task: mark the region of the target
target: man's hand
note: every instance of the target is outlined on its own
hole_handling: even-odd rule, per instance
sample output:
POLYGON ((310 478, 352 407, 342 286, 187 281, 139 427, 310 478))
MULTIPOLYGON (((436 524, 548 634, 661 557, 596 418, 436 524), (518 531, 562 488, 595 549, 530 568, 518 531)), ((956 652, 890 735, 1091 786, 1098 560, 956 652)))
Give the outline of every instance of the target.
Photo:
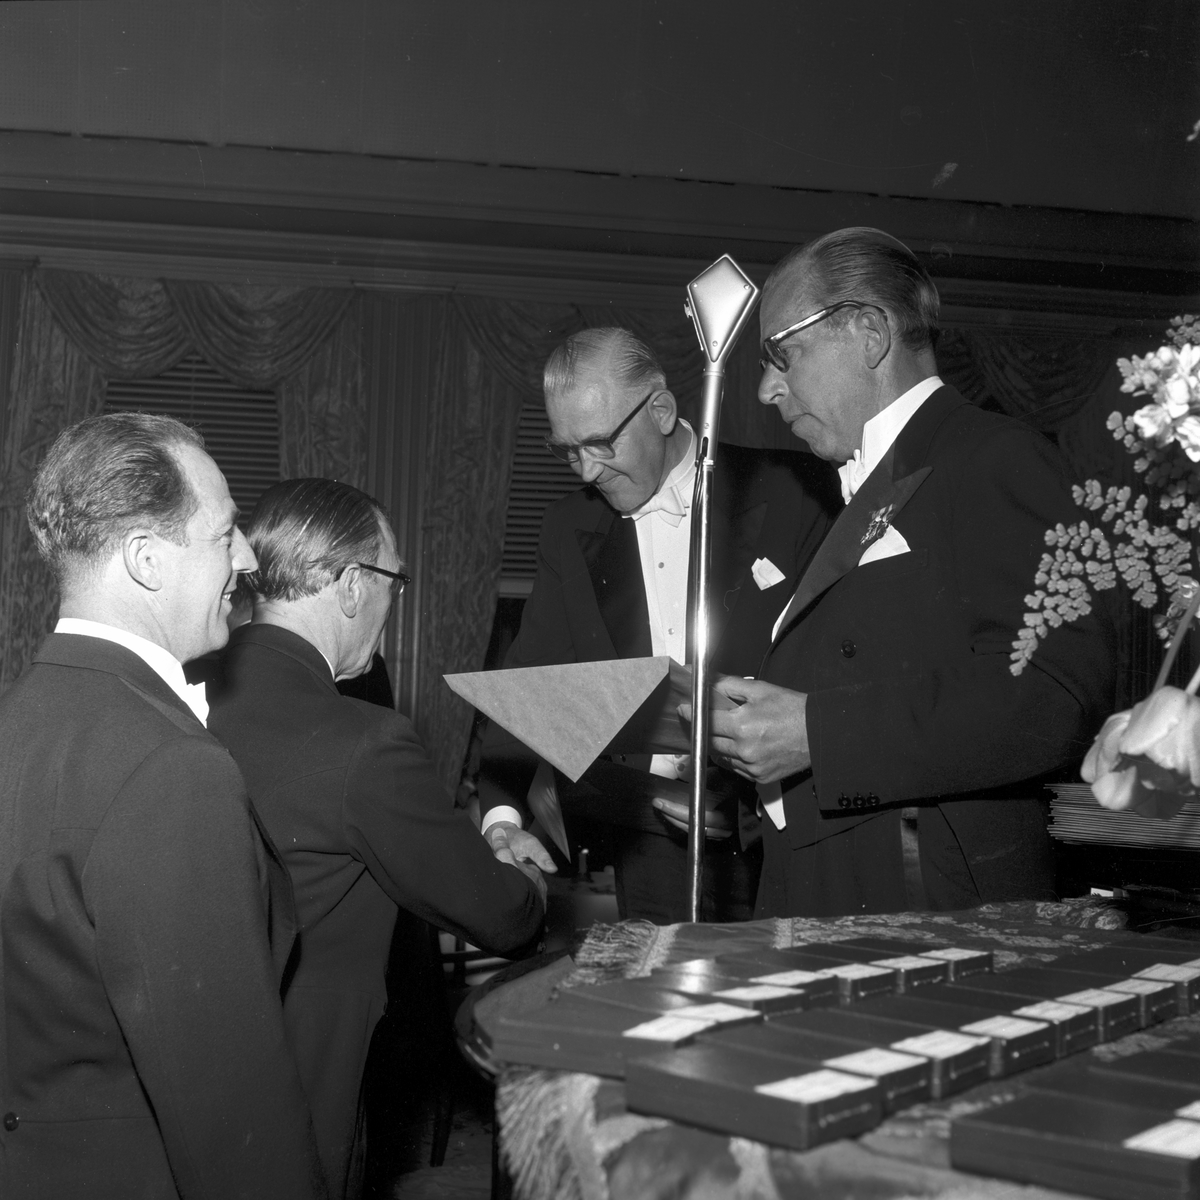
MULTIPOLYGON (((689 804, 663 797, 655 797, 652 801, 652 805, 667 822, 683 831, 688 833, 690 809, 689 804)), ((725 840, 733 835, 727 817, 721 810, 705 808, 705 837, 715 840, 725 840)))
POLYGON ((497 860, 517 868, 535 883, 544 905, 546 903, 547 887, 542 872, 557 873, 557 868, 550 854, 537 838, 510 822, 501 821, 489 826, 486 837, 497 860))
MULTIPOLYGON (((710 744, 715 760, 756 783, 774 782, 809 768, 811 763, 806 721, 807 695, 757 680, 746 680, 729 676, 717 679, 713 688, 737 703, 739 707, 729 710, 712 710, 710 714, 710 744)), ((680 716, 690 723, 692 706, 686 704, 679 707, 680 716)))

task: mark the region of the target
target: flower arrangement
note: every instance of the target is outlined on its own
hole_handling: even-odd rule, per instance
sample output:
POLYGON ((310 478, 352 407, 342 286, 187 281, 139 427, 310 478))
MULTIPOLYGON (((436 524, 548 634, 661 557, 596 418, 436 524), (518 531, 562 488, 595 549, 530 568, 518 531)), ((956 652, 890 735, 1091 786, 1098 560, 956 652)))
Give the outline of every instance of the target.
POLYGON ((1047 550, 1038 567, 1023 626, 1013 644, 1011 671, 1018 676, 1028 665, 1039 642, 1053 629, 1090 613, 1094 594, 1124 583, 1136 603, 1148 609, 1166 601, 1154 621, 1160 638, 1173 640, 1151 696, 1132 709, 1109 718, 1086 759, 1083 774, 1100 803, 1112 809, 1133 809, 1149 816, 1170 817, 1200 788, 1200 670, 1185 690, 1162 686, 1200 602, 1200 582, 1193 550, 1200 523, 1200 317, 1188 315, 1172 318, 1167 344, 1144 357, 1118 360, 1123 391, 1149 400, 1128 418, 1114 411, 1106 425, 1134 458, 1133 469, 1145 478, 1146 490, 1135 496, 1131 487, 1104 487, 1093 478, 1073 489, 1074 499, 1085 515, 1077 522, 1046 531, 1047 550))

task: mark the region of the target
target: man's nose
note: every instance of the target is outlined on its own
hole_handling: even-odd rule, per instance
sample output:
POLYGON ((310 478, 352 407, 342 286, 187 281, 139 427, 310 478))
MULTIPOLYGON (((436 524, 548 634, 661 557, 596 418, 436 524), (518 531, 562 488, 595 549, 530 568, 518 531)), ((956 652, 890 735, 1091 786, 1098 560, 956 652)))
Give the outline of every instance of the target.
POLYGON ((592 483, 599 477, 603 469, 599 460, 593 458, 587 448, 581 448, 571 465, 579 477, 586 483, 592 483))
POLYGON ((767 366, 763 373, 757 392, 757 397, 760 403, 767 405, 778 404, 787 391, 786 384, 783 374, 773 366, 767 366))
POLYGON ((258 565, 256 557, 248 541, 240 528, 234 528, 231 550, 231 558, 233 570, 237 572, 247 572, 256 570, 258 565))

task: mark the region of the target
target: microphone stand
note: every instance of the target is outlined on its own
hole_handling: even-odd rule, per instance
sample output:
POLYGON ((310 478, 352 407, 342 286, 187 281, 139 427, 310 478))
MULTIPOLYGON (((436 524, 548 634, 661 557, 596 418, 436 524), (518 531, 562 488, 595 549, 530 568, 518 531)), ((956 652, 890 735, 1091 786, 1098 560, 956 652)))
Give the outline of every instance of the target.
POLYGON ((705 830, 705 790, 710 718, 710 657, 708 610, 708 590, 711 562, 711 506, 725 369, 731 350, 748 321, 760 291, 729 255, 724 255, 688 284, 685 311, 692 320, 705 358, 701 415, 697 433, 697 469, 693 501, 689 569, 689 591, 693 657, 691 754, 692 768, 688 837, 689 920, 699 922, 703 889, 705 830))

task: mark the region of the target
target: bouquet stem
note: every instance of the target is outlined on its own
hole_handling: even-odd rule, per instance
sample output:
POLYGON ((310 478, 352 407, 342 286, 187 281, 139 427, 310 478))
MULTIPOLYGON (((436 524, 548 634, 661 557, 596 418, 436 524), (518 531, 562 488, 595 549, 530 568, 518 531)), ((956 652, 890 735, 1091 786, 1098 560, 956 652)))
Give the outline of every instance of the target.
MULTIPOLYGON (((1187 632, 1200 606, 1200 586, 1198 584, 1180 621, 1152 689, 1152 693, 1160 689, 1165 683, 1167 676, 1177 657, 1187 632)), ((1195 694, 1195 688, 1200 685, 1200 671, 1189 684, 1187 691, 1191 694, 1195 694)))

